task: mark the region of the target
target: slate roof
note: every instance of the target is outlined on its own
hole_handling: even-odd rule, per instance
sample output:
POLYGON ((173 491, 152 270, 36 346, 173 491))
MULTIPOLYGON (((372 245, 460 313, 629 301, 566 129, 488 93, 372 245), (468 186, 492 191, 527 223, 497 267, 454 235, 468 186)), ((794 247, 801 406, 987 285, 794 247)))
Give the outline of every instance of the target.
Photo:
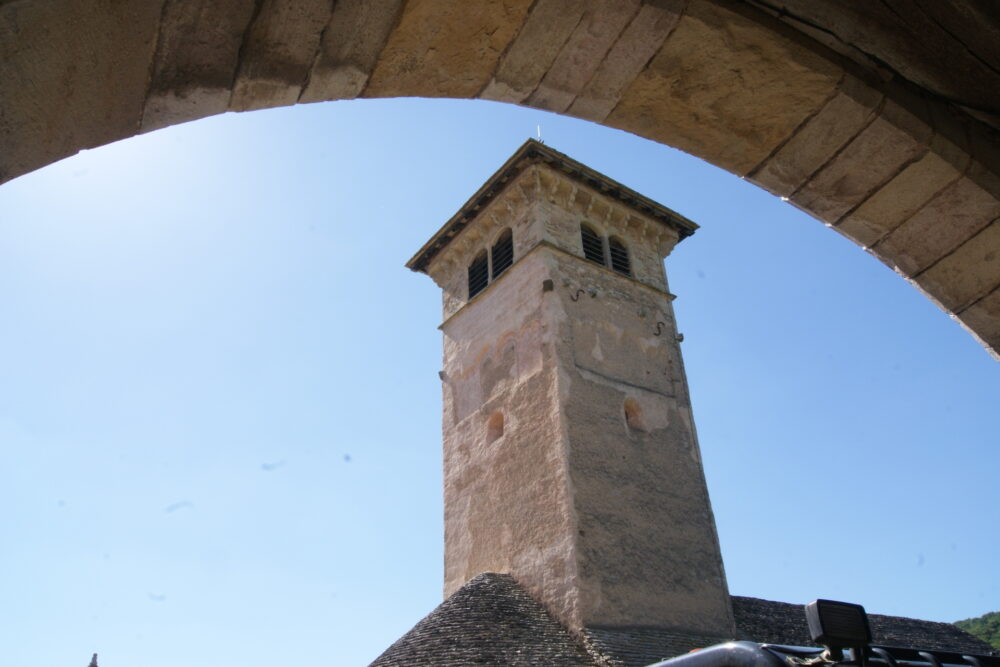
MULTIPOLYGON (((468 582, 377 658, 371 667, 449 665, 531 665, 615 667, 639 667, 720 642, 723 638, 703 637, 652 628, 586 628, 579 638, 568 632, 508 574, 483 573, 468 582)), ((811 646, 803 606, 734 595, 732 600, 738 638, 757 642, 804 646, 811 646)), ((905 646, 981 654, 994 655, 992 647, 951 624, 872 614, 869 615, 875 645, 905 646)))
POLYGON ((372 667, 463 665, 501 665, 524 666, 549 665, 560 667, 595 664, 565 628, 559 623, 509 575, 485 573, 474 578, 453 594, 373 662, 372 667))
POLYGON ((687 653, 691 651, 727 641, 732 638, 702 636, 673 632, 658 628, 586 628, 583 632, 583 642, 595 660, 594 664, 604 667, 634 666, 641 667, 687 653))
MULTIPOLYGON (((963 631, 953 624, 920 620, 904 617, 868 614, 874 644, 886 646, 908 646, 928 649, 991 655, 992 648, 989 644, 963 631)), ((742 635, 737 639, 746 639, 757 642, 809 646, 813 645, 810 639, 803 606, 748 597, 733 596, 732 600, 738 631, 742 635)))

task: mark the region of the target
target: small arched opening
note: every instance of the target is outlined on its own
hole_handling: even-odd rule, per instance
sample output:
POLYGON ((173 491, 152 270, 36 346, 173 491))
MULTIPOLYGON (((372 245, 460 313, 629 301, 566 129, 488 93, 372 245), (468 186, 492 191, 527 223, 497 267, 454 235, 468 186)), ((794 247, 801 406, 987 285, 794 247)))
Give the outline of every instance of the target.
POLYGON ((626 424, 630 430, 646 431, 642 415, 642 408, 636 400, 632 398, 626 398, 624 402, 623 408, 626 424))
POLYGON ((468 296, 470 300, 488 286, 489 278, 489 266, 487 253, 485 249, 480 252, 469 266, 468 271, 468 296))
POLYGON ((608 243, 611 266, 613 270, 623 275, 628 276, 632 275, 631 271, 630 258, 628 249, 621 240, 616 237, 610 237, 608 243))
POLYGON ((583 252, 585 259, 605 266, 603 237, 587 224, 581 224, 581 239, 583 252))
POLYGON ((504 435, 504 417, 502 413, 498 411, 491 414, 487 421, 487 443, 492 443, 504 435))
POLYGON ((503 231, 493 246, 491 251, 492 267, 492 279, 495 280, 513 264, 513 245, 512 232, 509 228, 503 231))

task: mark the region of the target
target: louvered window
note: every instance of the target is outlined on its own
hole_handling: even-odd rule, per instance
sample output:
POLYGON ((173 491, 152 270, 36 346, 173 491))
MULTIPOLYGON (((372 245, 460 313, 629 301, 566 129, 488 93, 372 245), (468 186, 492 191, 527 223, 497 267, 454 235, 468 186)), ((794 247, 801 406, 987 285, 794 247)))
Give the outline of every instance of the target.
POLYGON ((489 269, 487 253, 483 249, 468 268, 468 280, 469 300, 483 290, 487 285, 489 281, 489 269))
POLYGON ((585 225, 581 225, 581 232, 582 244, 585 258, 593 262, 603 265, 605 264, 603 242, 602 237, 589 227, 585 225))
POLYGON ((492 249, 492 279, 496 279, 508 268, 513 264, 513 249, 512 232, 508 228, 499 238, 492 249))
POLYGON ((628 250, 621 241, 615 238, 609 238, 609 247, 611 264, 611 268, 617 272, 627 276, 631 276, 630 261, 628 250))

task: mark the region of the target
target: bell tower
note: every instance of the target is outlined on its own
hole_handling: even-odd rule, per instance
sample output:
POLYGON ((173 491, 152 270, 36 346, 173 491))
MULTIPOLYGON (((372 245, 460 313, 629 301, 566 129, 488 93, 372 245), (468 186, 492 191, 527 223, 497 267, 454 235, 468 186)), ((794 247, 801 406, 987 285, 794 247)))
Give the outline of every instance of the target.
POLYGON ((445 540, 445 595, 449 595, 480 572, 510 573, 571 630, 606 627, 654 627, 728 639, 734 636, 732 613, 711 506, 707 493, 663 260, 677 243, 694 232, 696 224, 537 141, 528 140, 406 265, 430 276, 443 291, 443 405, 445 540))

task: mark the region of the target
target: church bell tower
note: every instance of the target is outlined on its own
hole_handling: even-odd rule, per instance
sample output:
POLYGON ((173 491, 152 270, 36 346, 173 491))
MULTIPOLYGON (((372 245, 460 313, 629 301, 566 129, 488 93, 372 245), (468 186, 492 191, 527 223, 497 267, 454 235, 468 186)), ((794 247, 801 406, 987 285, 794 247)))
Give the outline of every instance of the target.
POLYGON ((572 631, 598 627, 656 627, 727 639, 734 636, 732 613, 713 516, 707 492, 663 260, 677 243, 696 231, 696 224, 537 141, 528 140, 409 261, 408 268, 428 274, 443 291, 443 407, 446 596, 481 572, 510 573, 572 631))

